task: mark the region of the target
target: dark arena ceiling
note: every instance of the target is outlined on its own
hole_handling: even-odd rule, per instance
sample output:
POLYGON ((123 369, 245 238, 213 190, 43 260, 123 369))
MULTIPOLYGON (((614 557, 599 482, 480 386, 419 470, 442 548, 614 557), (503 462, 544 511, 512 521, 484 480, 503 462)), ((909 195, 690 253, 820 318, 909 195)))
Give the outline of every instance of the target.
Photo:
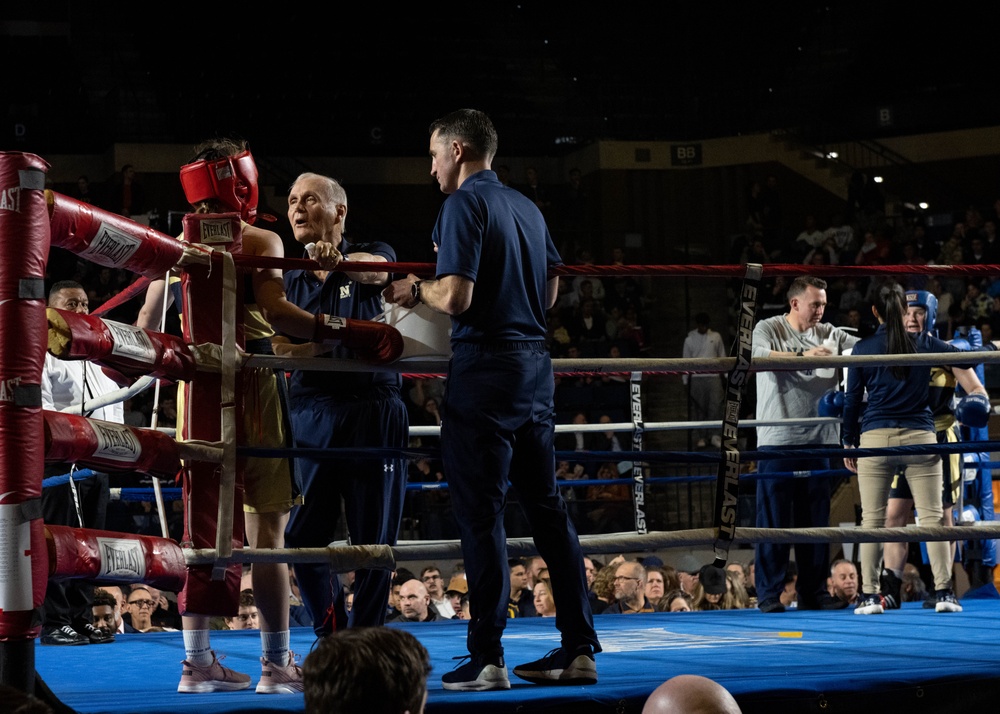
POLYGON ((792 128, 820 142, 1000 124, 1000 89, 992 75, 999 62, 997 11, 894 3, 653 3, 476 2, 395 7, 390 4, 308 4, 158 3, 149 5, 58 0, 8 7, 0 21, 0 46, 6 74, 0 104, 5 119, 2 149, 45 153, 94 153, 118 142, 196 143, 216 133, 243 136, 257 150, 278 154, 366 156, 424 155, 428 122, 449 110, 469 105, 488 111, 497 123, 504 155, 559 156, 598 139, 684 141, 792 128), (239 11, 228 18, 214 9, 221 5, 239 11))

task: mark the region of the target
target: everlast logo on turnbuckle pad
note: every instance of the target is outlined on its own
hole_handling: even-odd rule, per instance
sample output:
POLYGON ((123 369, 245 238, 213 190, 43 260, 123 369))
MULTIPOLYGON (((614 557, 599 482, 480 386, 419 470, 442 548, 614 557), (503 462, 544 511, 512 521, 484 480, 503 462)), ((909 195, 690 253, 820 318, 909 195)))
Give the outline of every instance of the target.
POLYGON ((154 365, 156 358, 156 352, 152 342, 147 334, 141 328, 109 320, 103 320, 104 325, 109 329, 113 338, 113 354, 127 357, 142 361, 154 365))
POLYGON ((136 540, 97 537, 101 567, 99 578, 116 579, 124 579, 128 581, 141 581, 145 576, 145 560, 141 544, 136 540))
POLYGON ((232 222, 228 219, 217 220, 213 219, 206 219, 199 222, 201 241, 204 244, 210 244, 229 243, 233 241, 233 235, 232 222))
POLYGON ((20 197, 21 187, 12 187, 10 188, 0 189, 0 210, 4 210, 19 213, 20 211, 20 197))
POLYGON ((121 232, 109 224, 102 224, 87 249, 79 254, 92 262, 108 267, 121 267, 133 256, 140 246, 140 240, 121 232))
POLYGON ((10 402, 14 402, 16 388, 21 384, 22 378, 20 377, 14 377, 7 380, 0 380, 0 401, 10 402))
POLYGON ((109 460, 131 463, 136 462, 141 454, 141 445, 129 428, 112 423, 90 421, 98 440, 98 448, 95 452, 95 456, 109 460))

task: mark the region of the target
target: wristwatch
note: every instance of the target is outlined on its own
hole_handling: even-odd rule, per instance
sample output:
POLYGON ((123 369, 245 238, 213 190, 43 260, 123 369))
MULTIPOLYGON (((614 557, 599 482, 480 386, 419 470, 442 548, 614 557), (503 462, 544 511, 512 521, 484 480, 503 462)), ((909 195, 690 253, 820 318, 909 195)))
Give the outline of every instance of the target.
POLYGON ((421 290, 420 286, 423 281, 418 280, 411 284, 411 297, 417 302, 421 302, 421 290))
POLYGON ((800 349, 795 353, 797 357, 803 357, 804 355, 804 351, 801 349, 800 349))

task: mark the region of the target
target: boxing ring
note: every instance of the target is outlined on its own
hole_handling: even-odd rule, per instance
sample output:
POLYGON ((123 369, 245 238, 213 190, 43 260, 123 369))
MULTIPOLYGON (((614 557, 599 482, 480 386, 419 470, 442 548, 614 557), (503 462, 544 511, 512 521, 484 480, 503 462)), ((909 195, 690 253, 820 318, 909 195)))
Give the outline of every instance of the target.
MULTIPOLYGON (((756 610, 651 614, 634 616, 596 615, 594 621, 605 651, 597 657, 600 680, 595 686, 539 687, 512 677, 510 691, 470 693, 443 691, 439 676, 452 669, 465 639, 465 621, 387 625, 408 629, 430 651, 433 669, 429 679, 428 714, 471 712, 640 712, 646 697, 661 683, 676 674, 698 674, 716 680, 734 694, 744 714, 783 712, 970 712, 978 705, 994 706, 1000 690, 1000 668, 996 636, 1000 613, 1000 600, 964 600, 959 616, 940 615, 911 602, 883 617, 857 617, 849 611, 812 611, 763 614, 756 610)), ((185 656, 179 633, 150 633, 122 637, 103 650, 100 683, 93 682, 95 650, 87 647, 39 647, 38 665, 41 676, 66 705, 83 714, 185 714, 199 712, 303 712, 302 695, 262 697, 250 691, 192 695, 176 693, 177 663, 185 656)), ((504 636, 508 663, 530 660, 558 645, 558 636, 547 618, 511 619, 504 636)), ((251 672, 259 657, 259 634, 252 631, 213 631, 214 647, 227 656, 226 665, 251 672)), ((305 627, 292 629, 291 646, 296 652, 308 652, 314 637, 305 627)))
MULTIPOLYGON (((372 370, 369 364, 239 354, 234 272, 262 260, 238 260, 238 219, 211 216, 230 241, 188 244, 44 190, 45 162, 29 154, 0 154, 0 187, 18 203, 0 206, 0 239, 10 260, 0 276, 4 325, 17 327, 21 341, 0 343, 0 433, 4 438, 0 499, 0 662, 3 682, 31 692, 39 680, 63 704, 77 712, 302 711, 302 696, 262 697, 251 691, 206 695, 176 694, 177 664, 185 656, 178 632, 120 636, 112 649, 41 647, 36 643, 40 627, 32 614, 40 605, 48 577, 81 577, 105 581, 138 582, 180 592, 179 605, 208 614, 225 614, 234 607, 241 563, 329 561, 340 572, 363 566, 391 569, 400 562, 461 557, 457 541, 274 551, 244 548, 239 496, 240 456, 279 456, 289 451, 241 446, 239 372, 242 368, 372 370), (37 510, 45 461, 130 470, 172 479, 186 466, 208 483, 218 494, 192 507, 184 547, 168 539, 43 526, 37 510), (127 268, 150 279, 178 267, 185 277, 185 295, 224 296, 223 305, 199 333, 180 339, 104 321, 98 316, 72 316, 47 309, 41 284, 49 241, 100 264, 127 268), (46 349, 63 358, 92 360, 132 375, 186 382, 201 403, 222 404, 222 410, 195 420, 180 440, 154 430, 108 427, 80 417, 42 412, 36 393, 46 349), (104 664, 126 661, 135 666, 110 668, 106 694, 94 691, 94 659, 101 652, 104 664), (134 567, 111 570, 110 557, 134 567)), ((943 616, 911 606, 879 618, 855 618, 847 611, 764 614, 755 610, 595 618, 605 651, 599 657, 600 684, 584 688, 549 688, 512 682, 511 692, 464 694, 442 691, 439 679, 464 649, 464 622, 404 624, 430 649, 433 663, 427 712, 467 710, 471 705, 494 711, 639 711, 646 696, 667 677, 682 673, 706 675, 728 687, 746 712, 785 707, 787 711, 865 707, 891 695, 916 710, 943 711, 959 700, 966 706, 1000 692, 1000 598, 969 599, 965 614, 943 616)), ((729 385, 718 453, 645 451, 642 438, 648 429, 672 426, 644 424, 636 376, 631 381, 632 452, 592 452, 587 458, 630 462, 634 531, 581 538, 586 554, 639 553, 668 548, 706 546, 723 565, 733 545, 761 542, 869 542, 991 539, 1000 537, 998 524, 865 530, 833 528, 781 530, 737 527, 738 486, 743 462, 782 457, 782 452, 739 451, 738 431, 756 425, 738 419, 743 385, 753 371, 879 364, 978 364, 1000 360, 1000 354, 814 357, 751 359, 749 352, 761 266, 651 266, 643 274, 743 278, 739 335, 733 357, 722 359, 555 360, 556 369, 565 373, 726 373, 729 385), (717 468, 715 527, 679 532, 651 532, 645 518, 649 463, 700 463, 717 468)), ((508 662, 535 658, 557 644, 557 631, 541 618, 510 621, 505 639, 508 662)), ((214 632, 214 647, 234 669, 254 671, 259 655, 258 633, 214 632)), ((901 448, 910 453, 1000 450, 1000 443, 984 442, 901 448)), ((767 266, 778 274, 849 275, 848 267, 767 266)), ((380 367, 407 373, 441 371, 441 360, 417 360, 380 367)), ((379 450, 295 451, 316 458, 383 456, 379 450)), ((314 638, 310 629, 292 631, 292 650, 307 654, 314 638)), ((531 539, 512 539, 510 555, 533 554, 531 539)), ((426 274, 432 265, 388 264, 390 271, 426 274)), ((930 266, 937 275, 998 266, 930 266)), ((312 261, 271 260, 269 267, 308 267, 312 261)), ((598 274, 594 265, 566 269, 559 274, 598 274)), ((185 236, 206 235, 200 224, 185 223, 185 236)), ((843 456, 843 449, 815 449, 814 455, 843 456)), ((851 456, 874 455, 878 450, 854 449, 851 456)), ((897 272, 921 272, 909 265, 897 272)), ((428 454, 415 448, 409 458, 428 454)))

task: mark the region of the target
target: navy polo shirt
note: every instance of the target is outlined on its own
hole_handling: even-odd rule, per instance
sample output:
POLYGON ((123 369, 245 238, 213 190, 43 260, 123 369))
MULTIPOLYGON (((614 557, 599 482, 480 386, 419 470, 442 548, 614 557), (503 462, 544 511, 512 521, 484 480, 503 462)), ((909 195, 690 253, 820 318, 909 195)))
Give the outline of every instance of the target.
MULTIPOLYGON (((867 390, 867 405, 860 417, 860 433, 880 428, 902 428, 935 431, 934 422, 929 403, 929 383, 931 366, 917 365, 909 366, 903 379, 896 377, 889 366, 864 365, 849 368, 844 408, 842 443, 856 446, 859 442, 859 414, 863 397, 867 390)), ((886 326, 882 324, 874 334, 856 343, 852 351, 852 355, 888 355, 886 326)), ((916 353, 961 352, 958 348, 925 332, 914 338, 916 353)))
POLYGON ((432 237, 438 248, 436 278, 457 274, 476 283, 471 304, 463 314, 452 317, 452 344, 469 342, 478 344, 517 341, 541 341, 545 340, 548 268, 562 263, 541 213, 532 201, 518 191, 501 184, 493 170, 483 170, 467 178, 459 188, 445 200, 440 210, 432 237))

